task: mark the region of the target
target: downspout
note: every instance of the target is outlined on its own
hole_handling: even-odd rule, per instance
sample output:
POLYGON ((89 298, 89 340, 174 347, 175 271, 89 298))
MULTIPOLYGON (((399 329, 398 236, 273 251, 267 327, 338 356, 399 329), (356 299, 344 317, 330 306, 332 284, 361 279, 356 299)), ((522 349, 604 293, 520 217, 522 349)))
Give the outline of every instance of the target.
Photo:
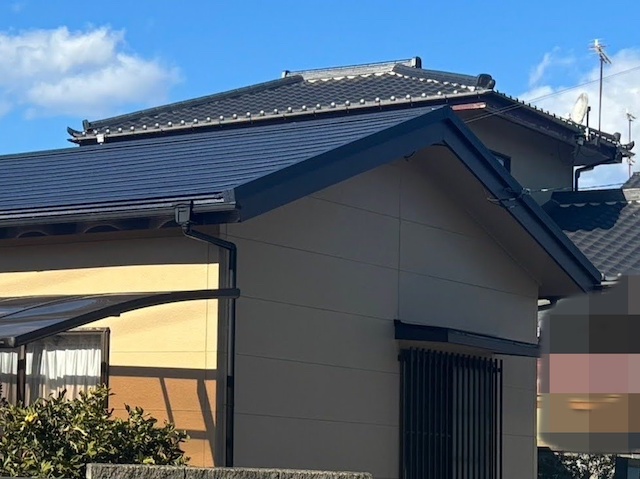
MULTIPOLYGON (((233 467, 234 457, 234 420, 235 398, 235 386, 234 382, 235 374, 236 299, 230 299, 227 332, 227 360, 225 434, 225 467, 233 467)), ((183 233, 186 237, 213 245, 226 250, 228 255, 228 267, 229 275, 228 280, 230 288, 237 288, 237 247, 234 243, 192 229, 192 205, 176 205, 175 212, 175 221, 181 228, 183 233)))
MULTIPOLYGON (((582 173, 588 171, 593 170, 595 167, 608 164, 616 164, 617 159, 621 159, 622 153, 619 147, 614 159, 606 159, 596 163, 592 165, 580 167, 575 170, 574 175, 574 191, 578 191, 579 179, 582 173)), ((579 149, 579 145, 574 152, 574 160, 577 156, 577 152, 579 149)))
POLYGON ((580 176, 582 172, 593 170, 596 167, 594 166, 598 166, 602 163, 600 163, 596 165, 580 167, 575 170, 574 177, 574 191, 578 191, 579 181, 580 176))

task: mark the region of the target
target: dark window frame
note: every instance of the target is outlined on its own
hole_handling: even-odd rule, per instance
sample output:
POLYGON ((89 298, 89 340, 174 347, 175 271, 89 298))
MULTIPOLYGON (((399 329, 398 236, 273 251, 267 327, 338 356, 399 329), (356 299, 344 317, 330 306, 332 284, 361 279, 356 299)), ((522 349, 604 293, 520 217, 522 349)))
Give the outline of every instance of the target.
MULTIPOLYGON (((110 328, 79 328, 59 333, 53 336, 78 336, 92 334, 100 334, 101 338, 101 356, 100 379, 100 384, 104 385, 108 387, 109 383, 109 368, 110 332, 110 328)), ((23 345, 18 348, 17 382, 16 403, 24 403, 26 396, 26 359, 27 345, 23 345)))

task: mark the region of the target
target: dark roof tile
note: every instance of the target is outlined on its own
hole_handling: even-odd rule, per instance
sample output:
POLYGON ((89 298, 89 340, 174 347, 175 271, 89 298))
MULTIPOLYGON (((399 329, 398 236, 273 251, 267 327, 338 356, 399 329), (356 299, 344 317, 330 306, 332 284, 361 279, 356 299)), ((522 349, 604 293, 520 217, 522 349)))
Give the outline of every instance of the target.
POLYGON ((626 189, 554 193, 551 200, 545 205, 545 210, 567 235, 604 275, 611 276, 640 272, 640 204, 638 191, 626 189))
POLYGON ((640 172, 636 172, 623 184, 622 188, 628 189, 633 188, 640 188, 640 172))
POLYGON ((303 106, 312 107, 318 104, 326 108, 333 102, 340 105, 347 101, 355 103, 363 99, 371 103, 377 98, 387 100, 392 97, 403 98, 407 95, 416 98, 432 98, 436 101, 444 95, 451 96, 469 94, 480 90, 492 88, 495 83, 489 75, 472 76, 417 68, 407 61, 322 70, 312 70, 304 72, 286 72, 282 79, 221 93, 110 118, 84 123, 84 129, 90 131, 95 130, 99 132, 109 129, 114 132, 119 128, 126 131, 133 127, 138 130, 144 125, 151 127, 157 123, 165 126, 169 121, 177 125, 181 120, 188 123, 197 118, 200 122, 207 118, 229 117, 235 114, 243 117, 248 111, 257 116, 260 110, 271 112, 275 109, 286 111, 288 107, 298 111, 303 106))

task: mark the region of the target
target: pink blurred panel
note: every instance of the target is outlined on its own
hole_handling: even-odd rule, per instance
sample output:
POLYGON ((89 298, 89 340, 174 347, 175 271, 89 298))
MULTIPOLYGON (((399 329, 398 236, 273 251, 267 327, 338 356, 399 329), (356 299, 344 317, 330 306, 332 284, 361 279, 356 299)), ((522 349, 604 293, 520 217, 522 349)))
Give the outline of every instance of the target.
POLYGON ((551 394, 566 393, 589 393, 590 374, 589 365, 589 354, 551 354, 549 357, 549 389, 551 394))
POLYGON ((628 364, 627 377, 629 393, 640 394, 640 354, 629 354, 628 357, 628 364))
POLYGON ((591 354, 589 360, 589 393, 598 393, 624 394, 629 392, 629 354, 591 354))

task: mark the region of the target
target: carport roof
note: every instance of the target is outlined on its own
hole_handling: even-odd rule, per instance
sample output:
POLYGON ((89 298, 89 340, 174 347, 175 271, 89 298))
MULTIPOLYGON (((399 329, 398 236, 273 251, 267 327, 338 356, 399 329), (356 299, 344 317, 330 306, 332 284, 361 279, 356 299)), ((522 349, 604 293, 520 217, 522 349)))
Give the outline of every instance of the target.
POLYGON ((116 294, 57 296, 47 296, 0 298, 0 349, 13 348, 108 317, 116 316, 129 311, 151 306, 184 301, 210 299, 233 299, 239 296, 238 289, 210 290, 116 294))

